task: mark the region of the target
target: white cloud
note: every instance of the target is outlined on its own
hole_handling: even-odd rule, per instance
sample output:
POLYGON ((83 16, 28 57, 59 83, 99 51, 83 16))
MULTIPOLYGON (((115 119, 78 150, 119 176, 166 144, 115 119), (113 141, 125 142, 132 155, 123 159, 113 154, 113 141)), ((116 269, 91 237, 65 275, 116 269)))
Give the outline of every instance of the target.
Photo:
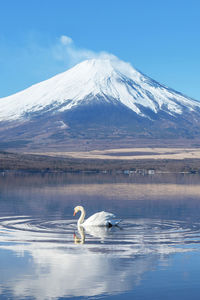
POLYGON ((73 42, 72 38, 65 35, 62 35, 60 38, 60 42, 64 45, 69 45, 73 43, 73 42))
POLYGON ((72 38, 68 36, 64 35, 62 35, 58 40, 58 42, 52 48, 53 57, 57 60, 59 61, 63 61, 63 63, 69 67, 71 67, 76 64, 84 60, 89 59, 96 58, 100 58, 104 59, 108 58, 112 60, 117 60, 117 57, 112 54, 108 53, 104 51, 99 52, 95 52, 91 50, 83 48, 80 48, 76 46, 72 38))

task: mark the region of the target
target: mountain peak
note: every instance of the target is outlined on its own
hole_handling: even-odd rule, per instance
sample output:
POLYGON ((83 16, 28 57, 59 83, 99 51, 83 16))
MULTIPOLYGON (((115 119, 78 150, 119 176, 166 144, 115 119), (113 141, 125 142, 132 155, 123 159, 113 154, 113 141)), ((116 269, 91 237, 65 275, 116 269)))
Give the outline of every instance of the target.
POLYGON ((80 71, 84 73, 84 75, 87 74, 92 77, 96 76, 100 77, 100 76, 104 77, 111 76, 118 74, 120 76, 125 76, 131 78, 135 80, 135 79, 143 77, 142 74, 135 70, 130 64, 118 59, 117 57, 109 57, 111 58, 105 57, 107 58, 95 58, 86 60, 78 64, 71 69, 73 72, 80 71))
POLYGON ((106 78, 112 76, 116 71, 110 59, 90 59, 82 62, 78 64, 69 70, 65 72, 67 76, 70 74, 70 76, 77 77, 78 75, 79 79, 86 81, 84 80, 90 79, 97 80, 102 78, 106 78))

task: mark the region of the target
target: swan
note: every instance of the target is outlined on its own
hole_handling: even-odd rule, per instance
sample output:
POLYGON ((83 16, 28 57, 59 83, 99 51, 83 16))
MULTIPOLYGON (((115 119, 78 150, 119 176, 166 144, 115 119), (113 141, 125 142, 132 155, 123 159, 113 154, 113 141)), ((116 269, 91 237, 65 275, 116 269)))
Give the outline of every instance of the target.
POLYGON ((109 227, 113 226, 117 226, 121 220, 116 220, 114 214, 103 211, 96 213, 91 216, 87 219, 85 221, 85 214, 86 216, 85 209, 84 210, 83 206, 77 206, 74 208, 74 212, 73 216, 75 216, 78 211, 81 211, 81 215, 79 218, 77 223, 78 227, 81 226, 85 226, 83 227, 90 226, 105 226, 109 227))

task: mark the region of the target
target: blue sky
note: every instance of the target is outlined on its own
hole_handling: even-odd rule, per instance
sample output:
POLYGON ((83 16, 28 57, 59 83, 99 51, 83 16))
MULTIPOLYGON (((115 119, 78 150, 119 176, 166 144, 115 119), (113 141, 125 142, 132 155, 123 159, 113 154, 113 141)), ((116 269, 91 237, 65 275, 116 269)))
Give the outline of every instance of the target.
POLYGON ((96 53, 103 51, 116 55, 122 60, 130 62, 133 66, 154 79, 200 101, 200 0, 194 0, 139 0, 47 0, 0 0, 0 98, 9 95, 66 70, 74 64, 96 53))

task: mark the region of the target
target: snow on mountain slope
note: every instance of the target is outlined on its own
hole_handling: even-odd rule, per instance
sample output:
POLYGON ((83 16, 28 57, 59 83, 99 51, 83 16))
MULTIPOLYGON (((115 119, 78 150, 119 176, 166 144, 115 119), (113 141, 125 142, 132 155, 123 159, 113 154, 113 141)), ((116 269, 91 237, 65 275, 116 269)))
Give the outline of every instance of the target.
POLYGON ((148 117, 141 108, 146 108, 155 113, 163 111, 171 115, 180 115, 186 109, 194 112, 196 108, 200 108, 200 102, 188 98, 177 92, 162 85, 137 71, 128 64, 119 60, 99 59, 91 59, 83 62, 70 69, 47 80, 32 86, 16 94, 6 97, 0 99, 0 121, 14 120, 31 118, 31 114, 57 110, 59 112, 71 109, 81 104, 86 104, 94 99, 97 94, 99 96, 107 102, 116 104, 118 102, 127 107, 142 117, 148 117))

